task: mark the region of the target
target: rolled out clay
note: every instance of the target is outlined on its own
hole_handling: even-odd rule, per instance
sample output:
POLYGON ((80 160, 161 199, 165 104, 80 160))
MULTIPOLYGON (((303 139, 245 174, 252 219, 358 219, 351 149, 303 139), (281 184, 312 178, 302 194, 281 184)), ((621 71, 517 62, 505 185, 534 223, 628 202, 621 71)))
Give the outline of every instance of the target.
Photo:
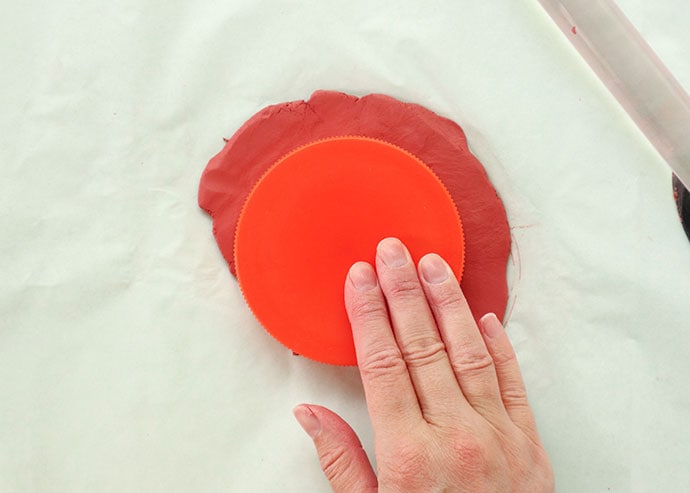
POLYGON ((464 132, 457 124, 417 104, 405 103, 385 95, 373 94, 360 98, 333 91, 316 91, 308 101, 295 101, 266 107, 249 119, 227 142, 223 149, 210 160, 202 175, 198 195, 199 205, 213 217, 213 231, 220 249, 234 275, 234 236, 241 209, 252 188, 267 170, 282 157, 296 148, 316 140, 338 136, 362 136, 380 139, 401 147, 419 158, 434 171, 448 189, 459 211, 465 234, 465 268, 461 286, 476 319, 491 311, 503 318, 508 296, 506 269, 510 248, 510 232, 504 208, 482 165, 470 152, 464 132))

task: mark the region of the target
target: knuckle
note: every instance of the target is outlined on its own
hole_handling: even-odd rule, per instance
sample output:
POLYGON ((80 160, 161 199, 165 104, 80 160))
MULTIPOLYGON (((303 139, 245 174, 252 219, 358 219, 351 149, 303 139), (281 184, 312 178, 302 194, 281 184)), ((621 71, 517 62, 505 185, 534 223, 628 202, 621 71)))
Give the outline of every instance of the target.
POLYGON ((382 303, 369 299, 364 299, 351 303, 349 307, 350 317, 352 320, 363 321, 385 319, 387 319, 387 314, 385 308, 382 303))
POLYGON ((465 464, 478 464, 482 462, 483 458, 483 451, 480 443, 474 436, 464 436, 455 441, 453 445, 453 452, 458 460, 465 464))
POLYGON ((339 478, 343 476, 350 468, 352 464, 352 458, 345 447, 341 446, 337 446, 324 450, 319 456, 319 462, 322 470, 327 479, 331 482, 337 482, 339 478))
MULTIPOLYGON (((423 448, 416 444, 404 444, 396 447, 389 454, 385 470, 392 481, 405 489, 405 491, 416 491, 416 485, 428 484, 428 469, 423 448)), ((382 478, 386 483, 385 478, 382 478)))
POLYGON ((501 393, 501 397, 505 404, 513 407, 520 406, 524 407, 528 407, 528 400, 526 391, 524 387, 515 387, 511 388, 505 388, 501 393))
POLYGON ((451 289, 444 289, 439 292, 435 293, 433 301, 434 305, 440 310, 457 309, 465 304, 465 298, 459 290, 451 289))
POLYGON ((423 293, 419 281, 415 278, 399 278, 394 280, 389 281, 386 291, 389 298, 394 298, 404 300, 413 299, 423 297, 423 293))
POLYGON ((489 477, 491 472, 491 462, 487 456, 487 452, 482 442, 476 437, 472 435, 466 435, 455 439, 453 443, 452 450, 453 458, 467 474, 475 479, 480 478, 489 477))
POLYGON ((487 351, 476 350, 472 351, 461 351, 459 355, 452 360, 452 364, 453 368, 457 374, 469 375, 486 373, 488 371, 494 371, 494 361, 490 354, 487 351))
POLYGON ((360 372, 364 378, 373 379, 392 376, 397 377, 407 371, 406 365, 399 350, 394 346, 382 348, 375 348, 363 357, 359 364, 360 372))
POLYGON ((498 351, 494 351, 494 357, 493 355, 494 360, 497 365, 506 366, 514 363, 517 364, 517 358, 515 353, 511 350, 500 350, 498 351))
POLYGON ((421 336, 407 343, 402 346, 402 355, 407 364, 413 367, 423 367, 434 363, 447 356, 445 344, 437 338, 432 336, 421 336))
POLYGON ((517 473, 515 478, 522 478, 522 481, 516 481, 515 490, 523 491, 529 486, 535 487, 534 491, 553 492, 555 484, 553 470, 544 450, 540 445, 536 445, 527 439, 524 439, 514 453, 513 468, 517 473), (525 458, 524 450, 530 451, 525 458))

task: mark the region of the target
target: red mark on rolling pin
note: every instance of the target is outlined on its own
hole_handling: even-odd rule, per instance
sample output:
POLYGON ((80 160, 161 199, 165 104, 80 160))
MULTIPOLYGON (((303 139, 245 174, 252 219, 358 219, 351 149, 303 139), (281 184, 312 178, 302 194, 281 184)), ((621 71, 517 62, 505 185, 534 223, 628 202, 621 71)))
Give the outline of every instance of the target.
POLYGON ((571 32, 575 35, 577 35, 577 27, 575 26, 573 26, 571 30, 571 32))

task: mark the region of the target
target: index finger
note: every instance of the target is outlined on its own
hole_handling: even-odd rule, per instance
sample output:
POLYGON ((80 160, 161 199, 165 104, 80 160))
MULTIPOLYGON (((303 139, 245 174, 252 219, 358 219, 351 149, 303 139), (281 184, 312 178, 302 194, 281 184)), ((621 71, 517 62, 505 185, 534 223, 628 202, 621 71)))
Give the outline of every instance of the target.
POLYGON ((396 424, 408 423, 412 420, 422 420, 422 413, 405 363, 392 331, 388 311, 374 269, 370 264, 359 262, 352 266, 345 283, 345 305, 352 328, 358 364, 364 388, 371 421, 375 431, 387 429, 397 429, 396 424))

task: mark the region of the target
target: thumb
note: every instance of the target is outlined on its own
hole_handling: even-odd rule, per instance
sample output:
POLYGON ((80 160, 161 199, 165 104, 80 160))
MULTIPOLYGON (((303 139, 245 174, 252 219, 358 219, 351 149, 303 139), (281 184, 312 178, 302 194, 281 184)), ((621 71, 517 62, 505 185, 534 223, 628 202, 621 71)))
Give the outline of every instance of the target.
POLYGON ((356 434, 348 424, 335 413, 321 406, 301 404, 294 408, 293 412, 297 420, 313 441, 317 451, 321 467, 335 493, 346 492, 377 492, 377 478, 356 434))

